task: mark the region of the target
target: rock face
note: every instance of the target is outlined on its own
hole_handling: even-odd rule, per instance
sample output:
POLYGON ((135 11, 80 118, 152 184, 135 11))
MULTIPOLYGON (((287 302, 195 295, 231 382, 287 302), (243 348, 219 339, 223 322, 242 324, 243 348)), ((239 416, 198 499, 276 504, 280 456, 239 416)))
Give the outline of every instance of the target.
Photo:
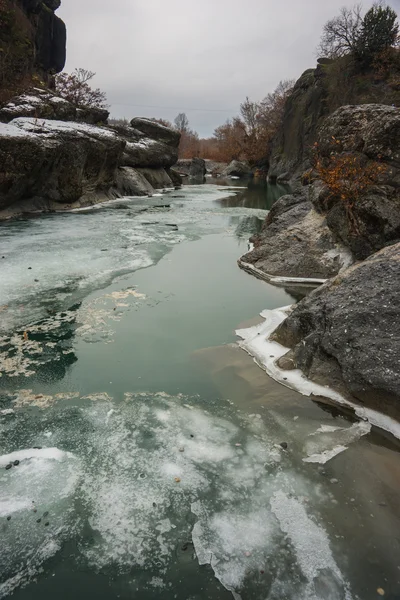
POLYGON ((333 385, 339 391, 370 407, 381 410, 398 418, 400 414, 400 322, 398 318, 398 300, 400 292, 400 244, 395 244, 380 251, 361 263, 353 266, 328 283, 313 292, 296 306, 290 316, 283 322, 274 335, 279 342, 293 350, 290 355, 309 378, 318 383, 333 385))
POLYGON ((234 160, 222 171, 221 176, 224 177, 251 177, 253 174, 248 164, 244 162, 234 160))
POLYGON ((87 107, 83 108, 78 108, 66 100, 57 95, 50 90, 38 88, 33 88, 13 98, 0 109, 0 122, 7 123, 16 118, 21 117, 32 117, 38 119, 53 119, 57 120, 83 122, 91 124, 101 124, 106 123, 109 115, 108 111, 103 109, 87 107))
MULTIPOLYGON (((298 193, 279 200, 272 209, 261 233, 255 240, 255 249, 241 260, 252 265, 265 273, 273 275, 318 278, 332 277, 354 260, 364 259, 389 244, 400 241, 400 110, 386 105, 366 105, 341 107, 325 120, 318 134, 319 150, 322 158, 331 158, 332 144, 337 157, 358 158, 365 167, 379 161, 380 172, 378 185, 371 187, 352 209, 357 225, 356 229, 350 223, 346 208, 341 198, 332 196, 324 183, 317 179, 310 185, 299 188, 298 193)), ((318 178, 318 172, 312 172, 312 178, 318 178)))
POLYGON ((375 82, 373 77, 367 74, 354 77, 348 76, 351 71, 351 65, 347 64, 349 59, 345 58, 334 61, 319 61, 317 68, 305 71, 295 85, 293 91, 286 104, 282 126, 273 144, 270 162, 269 177, 273 180, 285 180, 294 182, 310 167, 309 150, 317 138, 317 134, 325 119, 343 105, 359 105, 375 103, 383 103, 387 105, 400 106, 400 89, 393 83, 395 74, 393 70, 388 80, 382 80, 375 82))
POLYGON ((2 75, 2 98, 12 97, 12 90, 16 90, 26 80, 36 76, 47 82, 51 75, 62 71, 65 65, 66 57, 66 27, 62 20, 55 15, 55 11, 62 3, 58 0, 3 0, 1 9, 2 13, 2 20, 0 32, 0 64, 2 75))
MULTIPOLYGON (((173 183, 167 172, 177 159, 176 137, 172 136, 174 146, 165 143, 166 132, 162 130, 163 142, 129 126, 118 131, 109 127, 98 127, 83 123, 25 118, 18 118, 7 124, 0 124, 0 219, 23 212, 82 206, 123 195, 151 195, 155 188, 173 187, 173 183)), ((157 136, 157 129, 152 129, 152 135, 157 136)))
POLYGON ((204 160, 200 158, 193 158, 190 166, 189 175, 192 179, 195 179, 203 181, 206 174, 207 173, 206 164, 204 160))
POLYGON ((363 259, 390 243, 400 240, 400 109, 393 107, 371 104, 356 106, 344 106, 339 109, 325 121, 318 134, 319 147, 322 156, 329 157, 332 150, 332 140, 335 139, 335 151, 344 156, 350 155, 359 157, 366 167, 373 161, 378 161, 383 170, 380 176, 378 185, 370 189, 363 199, 355 204, 353 211, 357 224, 358 231, 354 232, 350 227, 343 202, 335 198, 325 201, 327 191, 322 188, 312 196, 316 208, 327 214, 327 224, 337 238, 349 247, 357 259, 363 259))
POLYGON ((254 250, 243 256, 238 264, 243 267, 248 263, 267 275, 277 276, 325 279, 336 275, 345 264, 349 261, 349 257, 342 246, 336 242, 332 233, 327 226, 325 217, 316 212, 304 193, 281 197, 273 206, 268 216, 261 233, 255 240, 255 246, 254 250))

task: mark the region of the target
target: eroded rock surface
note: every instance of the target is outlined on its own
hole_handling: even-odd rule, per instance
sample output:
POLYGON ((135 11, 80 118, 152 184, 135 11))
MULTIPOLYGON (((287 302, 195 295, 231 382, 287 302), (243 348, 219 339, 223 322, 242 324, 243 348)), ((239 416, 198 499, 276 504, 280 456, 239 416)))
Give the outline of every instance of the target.
POLYGON ((0 108, 0 122, 7 123, 19 117, 31 117, 37 119, 52 119, 64 121, 69 121, 84 122, 97 125, 106 123, 109 115, 108 110, 90 107, 82 107, 78 108, 66 100, 49 90, 38 88, 33 88, 13 98, 6 104, 0 108))
POLYGON ((318 134, 318 149, 322 160, 331 158, 333 150, 336 157, 357 160, 367 168, 369 164, 380 171, 376 185, 369 187, 361 198, 354 203, 351 221, 342 198, 333 196, 325 184, 320 181, 317 170, 310 170, 312 183, 301 188, 294 194, 280 199, 273 207, 266 221, 262 232, 255 240, 255 249, 243 257, 242 261, 253 265, 265 273, 289 277, 327 278, 335 275, 354 260, 362 260, 386 246, 400 241, 400 109, 391 106, 372 104, 341 107, 325 120, 318 134))
POLYGON ((395 244, 380 251, 366 260, 351 267, 334 279, 313 292, 296 306, 291 314, 280 326, 274 336, 280 343, 292 349, 290 356, 309 378, 318 383, 327 384, 351 396, 366 405, 381 410, 398 418, 400 414, 400 322, 398 318, 398 300, 400 292, 400 244, 395 244))
POLYGON ((336 275, 349 259, 348 255, 340 244, 336 243, 335 239, 327 225, 325 217, 317 213, 304 193, 299 193, 294 195, 288 195, 281 198, 275 203, 268 216, 261 234, 256 237, 254 250, 243 256, 240 262, 250 264, 267 274, 275 276, 320 278, 325 279, 336 275))
MULTIPOLYGON (((90 204, 124 195, 152 195, 155 188, 174 187, 174 183, 167 172, 177 159, 176 132, 171 132, 171 146, 166 141, 165 127, 161 130, 162 140, 150 138, 148 134, 130 127, 121 128, 99 127, 83 123, 31 118, 18 118, 6 124, 0 122, 0 219, 24 212, 43 210, 56 210, 61 204, 63 209, 90 204)), ((158 126, 147 130, 157 136, 158 126)))

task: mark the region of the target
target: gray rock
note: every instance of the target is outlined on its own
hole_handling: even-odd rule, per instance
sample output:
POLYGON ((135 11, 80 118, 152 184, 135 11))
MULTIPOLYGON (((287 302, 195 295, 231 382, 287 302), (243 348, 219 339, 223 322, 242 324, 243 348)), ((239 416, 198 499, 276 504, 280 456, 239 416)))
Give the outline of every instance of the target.
POLYGON ((263 230, 255 242, 255 249, 242 257, 241 261, 252 265, 264 273, 274 276, 293 277, 328 278, 337 274, 343 266, 348 258, 345 254, 343 248, 337 244, 331 232, 327 226, 325 218, 314 210, 312 204, 303 193, 282 197, 275 203, 266 219, 263 230))
POLYGON ((116 186, 123 196, 148 196, 154 194, 154 189, 144 175, 137 170, 131 167, 120 167, 117 173, 116 186))
POLYGON ((167 168, 166 171, 171 180, 174 185, 175 188, 180 188, 182 185, 182 179, 180 175, 176 170, 171 168, 167 168))
POLYGON ((398 418, 400 405, 400 322, 398 318, 398 300, 400 292, 400 243, 377 252, 366 260, 351 267, 334 279, 313 292, 296 306, 291 314, 280 326, 273 337, 284 345, 293 349, 296 363, 309 378, 324 385, 328 384, 346 395, 372 408, 381 410, 398 418))
POLYGON ((145 178, 153 188, 157 189, 172 188, 174 187, 173 183, 165 169, 143 168, 137 168, 138 172, 145 177, 145 178))
POLYGON ((206 163, 203 159, 196 157, 192 159, 180 159, 177 161, 175 169, 183 176, 190 177, 189 178, 203 181, 205 176, 207 172, 206 163))
POLYGON ((190 165, 189 173, 189 177, 193 179, 198 179, 203 181, 206 174, 207 173, 206 164, 204 160, 200 158, 193 158, 190 165))
POLYGON ((20 118, 6 124, 0 124, 0 212, 0 219, 28 211, 55 210, 61 204, 66 208, 88 205, 125 194, 134 195, 152 194, 155 188, 175 187, 173 181, 162 166, 163 162, 170 166, 174 162, 177 150, 166 144, 150 138, 132 128, 122 132, 106 127, 97 127, 82 123, 20 118))
POLYGON ((251 170, 249 165, 245 162, 234 160, 222 171, 221 176, 224 177, 251 177, 253 174, 251 170))
POLYGON ((355 204, 352 211, 358 228, 350 227, 345 207, 340 198, 329 198, 327 189, 322 188, 313 198, 316 209, 327 212, 327 224, 337 238, 349 247, 356 258, 364 259, 386 245, 400 240, 400 109, 391 106, 371 104, 356 106, 345 106, 340 108, 325 121, 318 134, 319 146, 322 157, 330 157, 332 150, 332 139, 335 139, 335 151, 340 155, 357 156, 366 167, 373 161, 379 161, 383 168, 378 185, 370 189, 366 195, 355 204))
POLYGON ((156 121, 150 119, 137 117, 131 120, 131 127, 143 133, 148 137, 168 145, 174 148, 178 148, 179 146, 181 134, 178 132, 162 125, 156 121))
POLYGON ((5 105, 0 110, 0 122, 7 123, 19 117, 31 117, 39 120, 52 119, 62 121, 68 121, 85 122, 91 124, 101 124, 106 123, 109 115, 108 111, 103 109, 86 107, 78 108, 49 89, 31 88, 29 90, 13 98, 5 105))

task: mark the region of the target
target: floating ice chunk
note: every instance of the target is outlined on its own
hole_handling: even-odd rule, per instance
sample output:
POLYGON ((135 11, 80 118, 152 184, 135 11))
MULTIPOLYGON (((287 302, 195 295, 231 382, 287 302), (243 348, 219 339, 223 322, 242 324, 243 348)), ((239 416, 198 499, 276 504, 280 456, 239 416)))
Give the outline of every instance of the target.
POLYGON ((325 464, 332 459, 341 453, 347 450, 349 448, 346 446, 337 446, 332 449, 323 451, 319 454, 315 454, 311 455, 306 458, 303 458, 303 462, 310 463, 314 463, 325 464))
POLYGON ((346 428, 337 428, 329 426, 321 426, 317 431, 310 435, 305 445, 306 451, 308 456, 302 460, 309 463, 319 463, 324 464, 339 454, 348 449, 348 445, 358 440, 363 436, 367 435, 371 430, 371 423, 362 421, 354 424, 350 427, 346 428))
POLYGON ((197 557, 200 565, 210 564, 214 571, 215 575, 225 588, 235 594, 239 594, 247 574, 260 569, 260 565, 265 564, 268 553, 268 540, 272 537, 271 515, 265 508, 249 513, 241 513, 230 510, 209 515, 200 502, 194 502, 191 507, 192 512, 199 518, 192 531, 192 537, 197 557))
POLYGON ((325 530, 313 520, 309 518, 303 505, 296 498, 289 498, 287 494, 282 491, 278 491, 272 496, 270 503, 272 511, 278 520, 282 531, 287 534, 294 548, 298 565, 307 581, 304 597, 308 600, 320 600, 319 588, 329 587, 334 593, 323 597, 331 600, 339 600, 344 597, 348 600, 352 598, 348 585, 344 582, 343 577, 335 561, 330 548, 329 538, 325 530))
POLYGON ((313 436, 316 435, 320 433, 332 433, 334 432, 343 429, 339 426, 323 425, 319 428, 314 432, 309 435, 313 436))
POLYGON ((18 465, 4 472, 1 478, 1 490, 0 517, 12 516, 8 524, 3 525, 0 549, 0 570, 2 581, 0 588, 0 599, 10 593, 17 587, 27 582, 36 576, 47 559, 59 550, 64 539, 70 537, 77 526, 77 519, 72 517, 73 499, 80 477, 80 461, 70 453, 54 448, 47 449, 30 449, 18 451, 0 457, 0 462, 2 466, 16 460, 21 461, 18 465), (48 526, 37 519, 42 519, 45 513, 48 520, 48 526))

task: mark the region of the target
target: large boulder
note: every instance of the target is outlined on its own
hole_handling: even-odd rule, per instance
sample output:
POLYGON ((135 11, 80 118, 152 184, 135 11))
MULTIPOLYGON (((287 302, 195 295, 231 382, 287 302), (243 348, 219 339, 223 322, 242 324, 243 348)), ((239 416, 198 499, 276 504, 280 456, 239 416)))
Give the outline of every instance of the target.
POLYGON ((65 121, 72 121, 83 122, 95 125, 106 123, 109 115, 108 111, 103 109, 92 107, 82 107, 78 108, 52 91, 47 89, 37 88, 32 88, 13 98, 0 109, 0 122, 7 123, 14 119, 21 117, 32 117, 38 119, 51 119, 65 121))
POLYGON ((316 211, 304 193, 298 193, 280 198, 273 206, 267 218, 262 231, 255 239, 255 248, 240 259, 239 265, 244 268, 250 264, 267 276, 325 279, 336 275, 352 259, 341 245, 337 243, 326 223, 325 217, 316 211))
POLYGON ((174 148, 178 148, 180 142, 181 134, 177 131, 163 125, 158 122, 151 119, 136 117, 130 123, 131 127, 143 133, 148 137, 163 143, 174 148))
POLYGON ((116 170, 120 162, 125 142, 109 131, 83 124, 54 121, 37 121, 33 119, 21 118, 14 121, 10 124, 0 126, 0 208, 5 208, 19 201, 31 197, 63 204, 72 204, 83 198, 88 199, 96 199, 98 192, 108 192, 114 185, 116 170))
POLYGON ((398 418, 400 413, 400 321, 398 317, 398 299, 400 295, 400 244, 395 244, 380 251, 366 260, 351 267, 337 277, 313 292, 298 304, 274 334, 275 339, 292 350, 290 355, 309 378, 318 383, 332 385, 339 391, 370 407, 381 410, 398 418))
POLYGON ((125 151, 121 160, 121 166, 148 168, 169 168, 177 163, 178 157, 178 150, 180 134, 151 120, 138 118, 132 120, 131 126, 116 126, 109 127, 118 134, 118 136, 126 141, 125 151), (141 129, 139 129, 132 124, 138 125, 141 129), (178 136, 178 145, 177 140, 176 136, 178 136))
POLYGON ((203 182, 205 176, 207 172, 206 164, 205 160, 197 157, 190 159, 179 159, 176 164, 175 169, 181 176, 186 177, 197 180, 203 182))
POLYGON ((251 177, 253 174, 250 167, 248 163, 236 160, 233 160, 221 173, 222 177, 237 177, 241 178, 246 177, 251 177))
POLYGON ((105 199, 126 195, 151 195, 155 188, 174 187, 173 182, 164 167, 172 165, 178 149, 148 137, 132 128, 118 130, 107 127, 98 127, 83 123, 27 118, 18 118, 7 124, 0 123, 0 212, 0 218, 33 210, 53 209, 92 204, 105 199))

